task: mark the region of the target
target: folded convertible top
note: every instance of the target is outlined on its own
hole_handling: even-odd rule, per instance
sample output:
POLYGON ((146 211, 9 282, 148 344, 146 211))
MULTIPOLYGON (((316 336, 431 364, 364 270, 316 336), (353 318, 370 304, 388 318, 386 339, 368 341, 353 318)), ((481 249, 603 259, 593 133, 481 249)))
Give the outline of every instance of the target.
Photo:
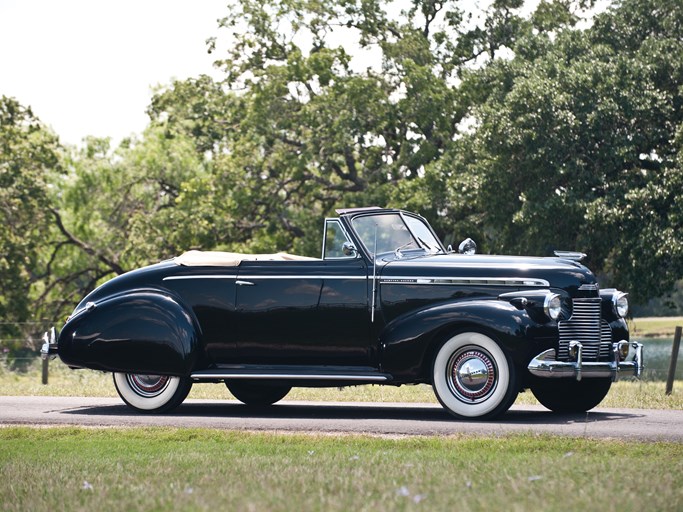
POLYGON ((308 257, 281 252, 272 254, 250 254, 226 252, 214 251, 202 251, 192 250, 184 253, 174 259, 175 263, 185 266, 238 266, 243 261, 297 261, 316 260, 317 258, 308 257))

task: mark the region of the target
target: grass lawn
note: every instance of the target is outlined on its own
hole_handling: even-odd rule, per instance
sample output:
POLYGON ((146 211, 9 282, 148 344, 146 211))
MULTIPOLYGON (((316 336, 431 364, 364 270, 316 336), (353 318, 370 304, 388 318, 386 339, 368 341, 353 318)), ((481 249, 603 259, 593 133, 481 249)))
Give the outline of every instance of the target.
POLYGON ((600 510, 681 510, 683 503, 683 443, 631 443, 619 440, 602 441, 527 435, 489 438, 449 437, 383 439, 359 436, 274 435, 188 429, 134 429, 28 428, 0 428, 0 503, 3 511, 94 510, 322 510, 326 511, 441 510, 590 510, 599 505, 600 510))
POLYGON ((635 338, 640 337, 673 337, 674 335, 676 326, 683 326, 683 317, 641 317, 628 320, 631 336, 635 338))

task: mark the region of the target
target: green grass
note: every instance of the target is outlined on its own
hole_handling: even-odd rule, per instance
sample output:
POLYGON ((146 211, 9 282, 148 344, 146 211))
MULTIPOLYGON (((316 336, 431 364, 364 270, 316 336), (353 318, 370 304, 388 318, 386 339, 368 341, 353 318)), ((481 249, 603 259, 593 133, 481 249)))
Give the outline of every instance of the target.
POLYGON ((632 319, 628 321, 631 334, 634 337, 673 337, 674 335, 676 326, 683 326, 683 317, 641 317, 632 319))
MULTIPOLYGON (((42 385, 39 365, 35 364, 28 372, 13 372, 0 369, 0 394, 12 396, 90 396, 117 397, 113 384, 111 374, 89 370, 70 370, 58 360, 50 361, 49 385, 42 385)), ((399 387, 370 385, 345 388, 294 388, 285 400, 342 401, 367 402, 417 402, 438 403, 429 385, 405 386, 399 387)), ((634 408, 683 409, 683 381, 679 380, 674 383, 674 392, 669 396, 664 395, 665 383, 660 381, 623 381, 615 383, 600 407, 634 408)), ((212 399, 219 400, 233 398, 223 384, 195 384, 188 398, 212 399)), ((529 405, 538 403, 530 392, 521 393, 516 403, 529 405)))
POLYGON ((272 435, 189 429, 101 429, 57 428, 37 429, 12 427, 0 429, 0 506, 4 511, 93 510, 322 510, 326 511, 441 510, 563 510, 643 510, 678 511, 683 507, 683 444, 588 440, 527 435, 481 438, 467 436, 387 439, 358 436, 272 435))

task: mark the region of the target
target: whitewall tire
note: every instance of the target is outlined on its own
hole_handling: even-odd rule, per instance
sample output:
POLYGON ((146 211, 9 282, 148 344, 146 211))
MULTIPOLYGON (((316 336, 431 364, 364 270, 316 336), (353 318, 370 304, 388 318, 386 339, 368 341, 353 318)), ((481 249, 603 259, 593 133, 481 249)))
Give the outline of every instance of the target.
POLYGON ((456 417, 466 419, 492 419, 506 412, 518 396, 519 389, 516 368, 500 346, 492 338, 477 332, 465 332, 456 335, 449 339, 440 347, 435 356, 432 369, 432 381, 435 394, 443 407, 456 417))
POLYGON ((166 412, 180 405, 187 396, 193 383, 189 378, 143 374, 114 373, 113 377, 115 386, 119 395, 125 403, 134 409, 141 412, 156 413, 166 412))

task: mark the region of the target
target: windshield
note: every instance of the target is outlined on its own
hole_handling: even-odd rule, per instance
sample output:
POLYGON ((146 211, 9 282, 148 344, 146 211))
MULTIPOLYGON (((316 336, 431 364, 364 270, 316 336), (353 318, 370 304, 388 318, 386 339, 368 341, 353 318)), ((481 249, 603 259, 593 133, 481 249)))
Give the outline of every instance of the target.
POLYGON ((397 213, 368 215, 356 217, 351 221, 355 231, 369 254, 392 252, 414 249, 423 249, 431 253, 441 252, 441 244, 432 233, 428 225, 422 219, 397 213))

